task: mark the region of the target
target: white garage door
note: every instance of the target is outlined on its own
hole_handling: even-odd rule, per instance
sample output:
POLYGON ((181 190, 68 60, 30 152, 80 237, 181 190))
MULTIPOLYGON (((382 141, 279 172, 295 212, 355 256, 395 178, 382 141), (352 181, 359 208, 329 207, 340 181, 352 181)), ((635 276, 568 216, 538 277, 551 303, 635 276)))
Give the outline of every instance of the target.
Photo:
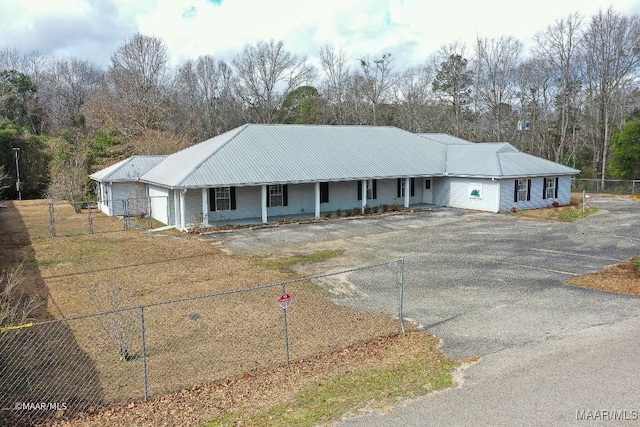
POLYGON ((151 203, 151 217, 166 225, 168 225, 169 220, 168 215, 168 201, 169 191, 170 190, 156 187, 149 187, 149 195, 151 203))

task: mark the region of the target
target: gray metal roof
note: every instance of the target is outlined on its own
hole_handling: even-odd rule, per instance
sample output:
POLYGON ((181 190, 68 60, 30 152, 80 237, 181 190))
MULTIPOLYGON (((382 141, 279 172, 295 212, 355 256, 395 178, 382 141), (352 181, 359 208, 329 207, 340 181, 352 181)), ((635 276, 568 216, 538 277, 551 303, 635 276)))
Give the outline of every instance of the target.
POLYGON ((474 143, 445 133, 420 133, 418 135, 424 138, 441 144, 450 145, 469 145, 474 143))
POLYGON ((233 185, 237 186, 269 183, 333 181, 372 178, 443 175, 445 168, 445 145, 431 143, 418 135, 393 127, 311 125, 281 125, 247 124, 174 154, 141 177, 141 181, 173 188, 191 188, 233 185))
POLYGON ((162 155, 157 156, 133 156, 90 175, 90 178, 94 180, 104 182, 127 181, 134 181, 138 179, 147 172, 155 167, 164 160, 168 156, 162 155))
POLYGON ((521 152, 508 143, 477 143, 468 145, 447 145, 447 154, 446 171, 449 176, 464 176, 493 177, 497 178, 554 175, 570 175, 579 173, 578 170, 547 160, 521 152))

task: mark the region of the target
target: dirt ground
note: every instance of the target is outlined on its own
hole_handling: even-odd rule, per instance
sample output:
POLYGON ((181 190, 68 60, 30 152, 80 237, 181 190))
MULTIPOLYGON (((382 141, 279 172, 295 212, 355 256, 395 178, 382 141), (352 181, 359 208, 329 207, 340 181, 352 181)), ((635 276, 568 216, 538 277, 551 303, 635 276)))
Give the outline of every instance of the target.
POLYGON ((640 269, 637 265, 640 257, 607 267, 600 272, 581 276, 567 280, 566 283, 575 286, 622 294, 632 295, 640 297, 640 269))

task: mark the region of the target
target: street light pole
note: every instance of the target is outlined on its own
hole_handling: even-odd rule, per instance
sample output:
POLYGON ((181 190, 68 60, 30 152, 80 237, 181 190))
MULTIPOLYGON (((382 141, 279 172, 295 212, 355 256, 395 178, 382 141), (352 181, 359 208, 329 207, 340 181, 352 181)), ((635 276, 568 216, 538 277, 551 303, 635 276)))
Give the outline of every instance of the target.
POLYGON ((17 177, 16 188, 18 192, 19 199, 21 202, 21 194, 22 184, 20 180, 19 163, 19 154, 20 148, 14 147, 13 150, 15 154, 16 168, 17 177))

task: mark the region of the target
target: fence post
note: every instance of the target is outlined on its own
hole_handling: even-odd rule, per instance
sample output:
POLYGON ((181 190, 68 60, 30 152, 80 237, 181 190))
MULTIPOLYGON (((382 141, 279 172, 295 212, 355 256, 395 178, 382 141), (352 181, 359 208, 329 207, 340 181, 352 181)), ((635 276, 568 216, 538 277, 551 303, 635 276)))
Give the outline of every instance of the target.
POLYGON ((147 369, 146 348, 146 334, 144 312, 144 306, 140 306, 141 333, 141 343, 142 347, 141 350, 142 354, 143 374, 144 400, 148 400, 149 395, 148 390, 148 373, 147 369))
POLYGON ((122 201, 123 205, 123 222, 124 230, 128 230, 129 229, 128 224, 128 218, 127 205, 127 201, 126 199, 122 201))
MULTIPOLYGON (((286 352, 286 356, 287 364, 291 363, 290 362, 290 350, 289 346, 288 327, 287 312, 287 308, 283 307, 282 308, 283 313, 284 329, 285 346, 286 352)), ((286 294, 286 285, 282 284, 282 295, 286 294)))
POLYGON ((88 211, 88 220, 89 234, 93 234, 94 232, 92 218, 92 203, 90 202, 87 203, 88 211))
POLYGON ((402 333, 405 333, 405 328, 403 316, 404 279, 404 258, 402 258, 398 261, 399 265, 398 281, 399 286, 398 301, 398 315, 400 323, 402 333))
POLYGON ((148 210, 147 208, 148 214, 147 212, 148 220, 148 228, 151 229, 153 228, 152 208, 151 203, 151 197, 149 197, 147 202, 148 204, 148 210))
POLYGON ((55 237, 56 233, 55 228, 55 219, 54 206, 53 202, 49 202, 49 219, 50 237, 55 237))

